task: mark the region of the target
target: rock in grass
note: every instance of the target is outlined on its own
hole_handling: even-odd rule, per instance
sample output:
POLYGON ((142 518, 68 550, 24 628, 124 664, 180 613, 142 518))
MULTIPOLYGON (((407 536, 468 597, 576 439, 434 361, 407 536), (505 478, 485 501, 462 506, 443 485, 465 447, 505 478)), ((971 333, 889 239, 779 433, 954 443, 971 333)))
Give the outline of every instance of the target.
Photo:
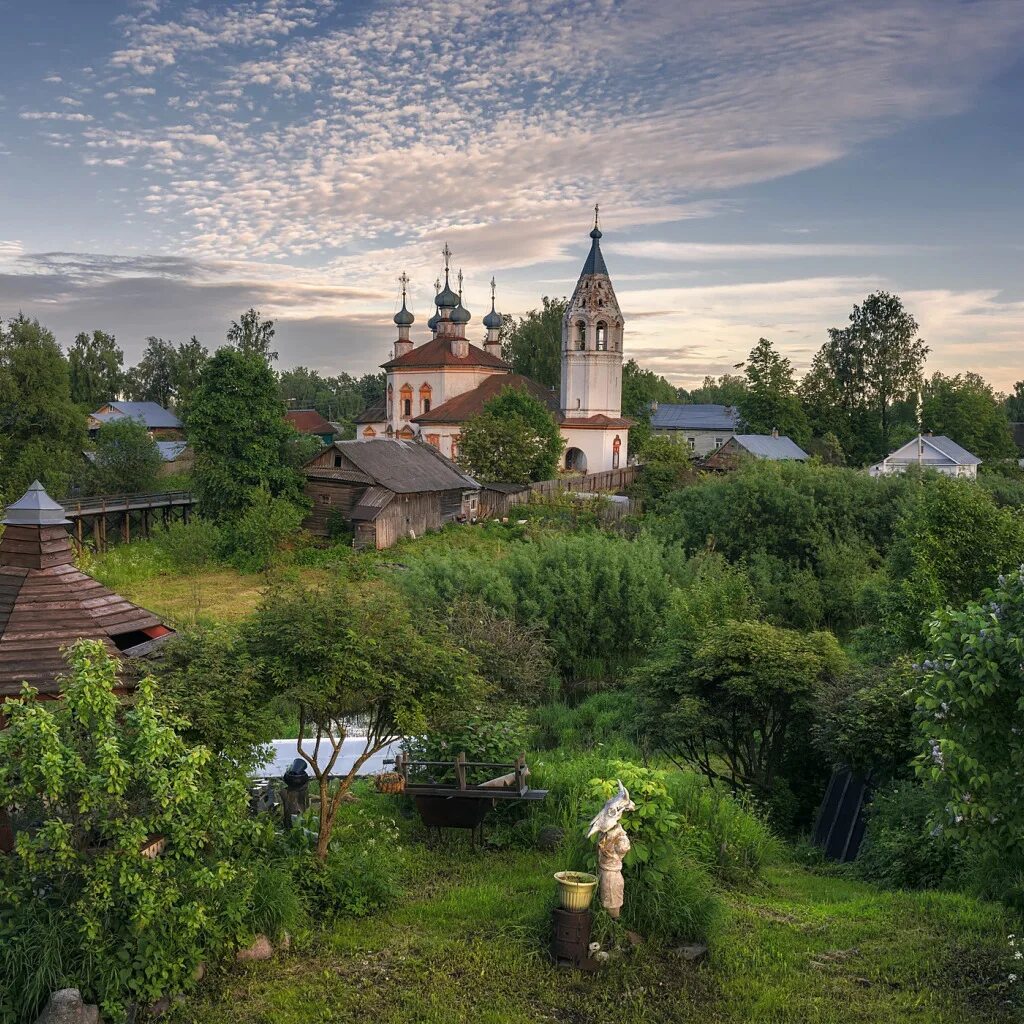
POLYGON ((536 844, 538 848, 543 851, 553 851, 557 849, 563 841, 565 834, 564 829, 553 826, 549 826, 541 829, 537 837, 536 844))
POLYGON ((272 944, 266 935, 258 934, 250 946, 244 949, 240 949, 236 954, 236 960, 241 962, 266 960, 271 958, 274 952, 272 944))
POLYGON ((42 1013, 37 1019, 36 1024, 99 1024, 99 1013, 97 1005, 85 1004, 79 989, 68 988, 53 993, 42 1013))
POLYGON ((681 958, 689 962, 699 962, 705 959, 708 954, 708 948, 705 944, 694 943, 679 947, 676 951, 681 958))

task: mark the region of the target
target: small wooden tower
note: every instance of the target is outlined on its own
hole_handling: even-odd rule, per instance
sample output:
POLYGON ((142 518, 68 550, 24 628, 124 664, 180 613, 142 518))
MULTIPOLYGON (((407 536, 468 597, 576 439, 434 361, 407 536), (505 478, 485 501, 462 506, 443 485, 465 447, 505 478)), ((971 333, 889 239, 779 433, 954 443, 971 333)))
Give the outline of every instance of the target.
MULTIPOLYGON (((101 639, 112 656, 127 660, 149 653, 174 634, 157 616, 112 592, 76 568, 63 507, 51 498, 37 480, 22 498, 7 507, 0 544, 0 701, 20 694, 23 681, 30 683, 44 699, 60 696, 59 677, 68 669, 62 652, 79 638, 101 639)), ((132 689, 131 673, 124 674, 122 693, 132 689)))

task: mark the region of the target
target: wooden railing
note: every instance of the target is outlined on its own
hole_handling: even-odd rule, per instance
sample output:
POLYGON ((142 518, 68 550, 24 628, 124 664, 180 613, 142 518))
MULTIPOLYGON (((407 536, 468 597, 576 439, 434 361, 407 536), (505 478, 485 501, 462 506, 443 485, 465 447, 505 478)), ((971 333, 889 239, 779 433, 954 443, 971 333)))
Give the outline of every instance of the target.
POLYGON ((195 498, 191 492, 182 490, 173 491, 118 495, 104 495, 79 499, 68 500, 61 502, 69 519, 85 515, 100 515, 112 513, 195 505, 195 498))

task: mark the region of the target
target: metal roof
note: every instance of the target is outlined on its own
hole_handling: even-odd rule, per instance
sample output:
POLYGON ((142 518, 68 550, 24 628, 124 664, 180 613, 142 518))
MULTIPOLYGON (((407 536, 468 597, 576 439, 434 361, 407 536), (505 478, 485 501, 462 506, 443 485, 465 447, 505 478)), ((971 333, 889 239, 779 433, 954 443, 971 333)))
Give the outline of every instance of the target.
POLYGON ((105 405, 117 411, 110 413, 97 412, 92 414, 93 418, 102 422, 107 422, 125 417, 130 417, 141 421, 149 429, 180 429, 183 425, 181 421, 176 415, 155 402, 117 402, 107 402, 105 405))
POLYGON ((651 422, 652 429, 709 430, 718 430, 733 433, 739 428, 739 416, 735 407, 716 404, 665 404, 659 403, 652 413, 651 422))
POLYGON ((759 458, 771 460, 794 460, 803 461, 809 458, 808 454, 787 436, 762 435, 754 434, 735 434, 732 439, 749 453, 759 458))
POLYGON ((63 506, 50 498, 40 481, 35 480, 21 498, 7 506, 4 524, 12 526, 48 526, 68 524, 63 506))
POLYGON ((395 497, 395 493, 387 488, 379 486, 370 486, 363 494, 350 514, 351 520, 374 521, 395 497))
POLYGON ((182 454, 187 447, 187 442, 183 441, 161 441, 157 440, 155 444, 163 460, 167 462, 173 462, 182 454))
MULTIPOLYGON (((431 446, 421 442, 382 438, 360 441, 335 441, 333 447, 376 484, 396 493, 408 493, 479 489, 477 481, 431 446)), ((311 470, 310 474, 319 477, 325 471, 311 470)))
POLYGON ((910 464, 939 465, 946 464, 967 466, 981 464, 982 460, 968 451, 945 435, 920 435, 888 455, 883 462, 894 462, 898 464, 910 464), (931 448, 920 453, 918 447, 919 441, 927 448, 931 448))
POLYGON ((597 274, 608 276, 608 270, 600 248, 599 241, 603 234, 596 228, 589 233, 592 240, 592 246, 581 273, 581 277, 597 274))

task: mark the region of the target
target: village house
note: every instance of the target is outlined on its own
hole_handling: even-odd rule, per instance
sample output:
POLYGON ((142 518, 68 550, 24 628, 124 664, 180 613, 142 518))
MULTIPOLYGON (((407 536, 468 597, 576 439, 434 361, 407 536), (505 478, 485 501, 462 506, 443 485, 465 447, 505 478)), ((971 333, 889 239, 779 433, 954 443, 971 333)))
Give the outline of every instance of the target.
POLYGON ((916 438, 908 442, 868 469, 870 476, 885 476, 903 473, 913 466, 924 469, 931 469, 944 475, 957 478, 977 479, 977 468, 983 461, 944 435, 919 434, 916 438))
POLYGON ((687 404, 655 403, 652 407, 650 424, 653 435, 669 438, 679 444, 686 443, 695 457, 704 457, 721 448, 731 436, 739 430, 739 415, 736 407, 716 404, 687 404))
POLYGON ((615 469, 624 464, 630 420, 621 416, 621 392, 624 322, 600 247, 601 232, 595 220, 590 249, 562 322, 560 395, 515 372, 501 356, 502 315, 497 311, 493 278, 491 284, 491 308, 482 321, 486 333, 481 346, 469 342, 465 332, 472 316, 463 304, 462 273, 458 274, 458 293, 450 285, 450 250, 445 246, 444 287, 438 280, 434 315, 426 322, 432 338, 417 347, 410 334, 416 319, 407 307, 407 277, 402 274, 402 308, 394 318, 398 331, 392 358, 382 365, 387 377, 385 400, 366 409, 357 420, 357 440, 421 439, 451 459, 457 459, 462 426, 507 386, 527 391, 552 411, 566 444, 561 468, 586 472, 615 469))
POLYGON ((23 682, 28 682, 44 699, 60 696, 60 678, 67 669, 63 650, 79 638, 100 639, 110 654, 126 665, 119 692, 125 693, 133 689, 133 676, 126 666, 134 659, 150 654, 174 633, 154 614, 125 600, 76 568, 64 507, 52 500, 37 480, 20 499, 7 507, 0 544, 0 702, 19 695, 23 682))
POLYGON ((362 441, 337 441, 305 463, 305 493, 314 506, 303 526, 315 534, 328 537, 349 524, 356 548, 388 548, 403 537, 419 537, 429 530, 438 530, 447 522, 473 520, 478 516, 480 484, 432 446, 415 440, 378 438, 362 441))
POLYGON ((335 426, 314 409, 288 410, 285 415, 286 420, 297 432, 318 437, 324 445, 328 445, 332 443, 337 435, 335 426))
POLYGON ((790 438, 773 430, 772 435, 748 434, 735 434, 723 443, 721 447, 706 458, 704 465, 710 469, 724 469, 733 467, 737 462, 745 458, 754 458, 771 461, 806 461, 810 457, 790 438))
POLYGON ((125 418, 131 418, 143 423, 150 435, 157 440, 182 440, 184 436, 184 427, 182 422, 174 413, 155 402, 127 402, 118 401, 106 403, 87 418, 87 426, 90 436, 94 438, 100 427, 105 423, 125 418))

